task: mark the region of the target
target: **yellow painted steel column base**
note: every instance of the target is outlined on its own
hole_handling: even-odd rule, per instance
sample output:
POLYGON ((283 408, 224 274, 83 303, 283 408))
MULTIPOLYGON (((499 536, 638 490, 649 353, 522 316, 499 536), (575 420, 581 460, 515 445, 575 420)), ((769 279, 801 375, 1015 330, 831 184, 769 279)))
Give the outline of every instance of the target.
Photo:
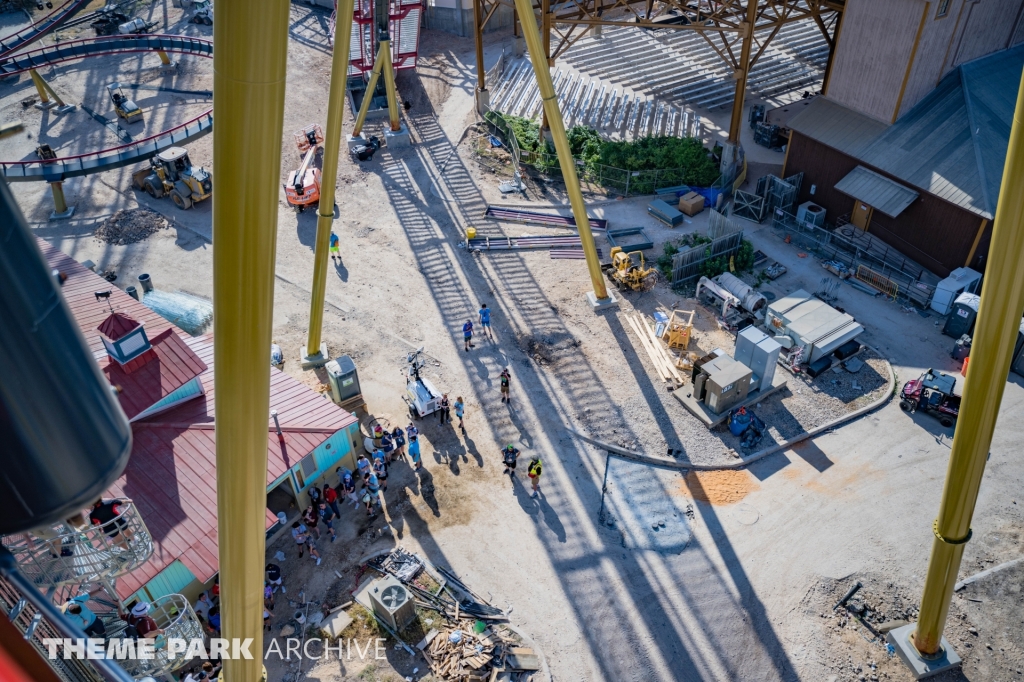
POLYGON ((50 185, 54 203, 54 209, 49 216, 49 220, 69 219, 74 213, 75 207, 68 207, 63 191, 62 182, 52 182, 50 185))
POLYGON ((175 70, 177 66, 177 62, 172 61, 166 52, 162 51, 158 51, 158 54, 161 61, 161 66, 160 68, 161 72, 166 72, 170 71, 175 70))
POLYGON ((299 349, 298 354, 300 358, 300 364, 303 371, 309 370, 325 365, 330 359, 326 342, 321 342, 317 353, 312 355, 308 354, 306 345, 302 345, 299 349))
POLYGON ((918 623, 911 623, 890 631, 886 637, 886 642, 892 645, 900 659, 911 672, 915 680, 920 680, 961 666, 961 659, 954 650, 946 638, 942 637, 939 652, 934 655, 926 655, 919 652, 913 641, 913 636, 918 623))
POLYGON ((588 302, 594 311, 617 307, 619 305, 619 301, 611 291, 609 290, 606 298, 599 299, 594 292, 587 292, 586 297, 588 302))

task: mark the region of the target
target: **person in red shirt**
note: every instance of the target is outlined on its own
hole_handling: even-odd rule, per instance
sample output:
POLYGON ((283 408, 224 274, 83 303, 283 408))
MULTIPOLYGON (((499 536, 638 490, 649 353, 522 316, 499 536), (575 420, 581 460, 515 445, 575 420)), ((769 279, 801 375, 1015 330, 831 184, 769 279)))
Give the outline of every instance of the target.
POLYGON ((139 636, 145 638, 154 638, 161 634, 164 634, 164 630, 160 628, 154 619, 148 615, 151 605, 147 602, 139 602, 132 608, 131 613, 127 614, 118 609, 119 616, 124 621, 135 628, 139 636))
POLYGON ((340 510, 338 504, 338 494, 336 490, 328 484, 326 482, 323 486, 323 500, 332 510, 337 518, 340 518, 340 510))

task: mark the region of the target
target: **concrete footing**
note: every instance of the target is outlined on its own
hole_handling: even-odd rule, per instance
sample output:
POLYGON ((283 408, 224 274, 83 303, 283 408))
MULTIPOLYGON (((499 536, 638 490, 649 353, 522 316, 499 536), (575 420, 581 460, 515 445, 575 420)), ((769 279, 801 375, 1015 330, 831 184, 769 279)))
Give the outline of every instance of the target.
POLYGON ((61 114, 65 114, 73 111, 77 108, 75 105, 63 104, 65 105, 58 106, 55 113, 61 114))
POLYGON ((477 112, 482 116, 489 110, 490 92, 486 89, 478 89, 475 91, 476 105, 477 112))
POLYGON ((390 148, 399 148, 411 146, 411 139, 408 127, 401 123, 399 131, 392 131, 386 128, 384 135, 386 146, 390 148))
POLYGON ((178 62, 174 61, 165 64, 161 64, 159 68, 160 73, 172 73, 177 70, 178 62))
POLYGON ((58 106, 56 102, 52 101, 48 101, 44 102, 40 101, 32 105, 36 108, 40 110, 47 110, 58 106))
POLYGON ((514 53, 516 58, 521 58, 526 54, 526 49, 525 38, 521 37, 517 37, 513 39, 513 47, 514 53))
POLYGON ((603 299, 598 299, 595 293, 591 291, 586 294, 586 298, 592 309, 596 311, 619 306, 619 301, 611 291, 608 291, 608 297, 603 299))
POLYGON ((915 680, 921 680, 961 666, 961 659, 956 653, 946 638, 942 636, 940 653, 934 657, 925 658, 910 641, 910 636, 916 630, 917 624, 912 623, 890 631, 886 637, 887 643, 893 646, 901 660, 910 670, 915 680))
POLYGON ((58 213, 57 211, 53 211, 50 213, 49 220, 59 220, 68 219, 72 217, 75 211, 75 206, 69 206, 65 211, 58 213))
POLYGON ((328 355, 327 343, 323 341, 320 345, 320 352, 314 355, 307 355, 305 345, 301 346, 299 350, 300 363, 302 370, 308 370, 325 365, 330 359, 328 355))
POLYGON ((346 138, 347 144, 350 152, 354 151, 357 147, 366 145, 368 140, 361 135, 357 136, 347 135, 346 138))

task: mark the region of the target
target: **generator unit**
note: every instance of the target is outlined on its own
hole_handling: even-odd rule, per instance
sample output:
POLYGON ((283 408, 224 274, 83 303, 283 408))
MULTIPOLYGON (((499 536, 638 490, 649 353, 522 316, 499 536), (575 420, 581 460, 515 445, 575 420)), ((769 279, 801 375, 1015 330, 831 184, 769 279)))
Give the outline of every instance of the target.
POLYGON ((372 583, 368 595, 375 615, 390 626, 394 632, 400 632, 416 619, 414 601, 409 589, 393 576, 388 575, 372 583))
POLYGON ((750 385, 750 391, 771 388, 774 377, 777 361, 781 351, 781 346, 777 341, 754 326, 750 326, 740 331, 737 337, 734 359, 751 369, 752 375, 750 385))
POLYGON ((750 390, 752 371, 746 366, 723 353, 714 353, 697 361, 694 366, 693 379, 693 396, 698 400, 705 403, 710 410, 716 414, 722 414, 746 398, 750 390))

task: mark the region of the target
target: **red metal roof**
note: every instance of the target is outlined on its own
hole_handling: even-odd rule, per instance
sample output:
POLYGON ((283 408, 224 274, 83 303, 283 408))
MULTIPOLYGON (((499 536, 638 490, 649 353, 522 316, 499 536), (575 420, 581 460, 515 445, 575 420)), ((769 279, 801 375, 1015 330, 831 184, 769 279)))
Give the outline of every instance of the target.
POLYGON ((107 336, 111 341, 115 341, 139 326, 139 322, 124 314, 120 313, 111 313, 96 329, 107 336))
MULTIPOLYGON (((141 568, 119 579, 117 589, 122 598, 127 598, 178 558, 204 583, 218 571, 216 465, 213 354, 213 336, 188 337, 141 304, 44 242, 39 244, 51 267, 62 270, 69 277, 63 288, 65 296, 94 351, 103 349, 96 334, 88 335, 111 312, 105 307, 87 305, 93 291, 113 289, 110 300, 116 310, 122 310, 146 325, 146 330, 161 337, 160 346, 182 348, 202 366, 200 377, 206 393, 162 413, 133 423, 133 450, 125 471, 107 495, 129 497, 134 501, 153 538, 155 547, 154 556, 141 568)), ((268 413, 268 484, 274 481, 336 432, 356 422, 356 418, 290 376, 270 366, 270 407, 277 410, 286 443, 280 443, 268 413)), ((277 519, 267 510, 266 521, 268 529, 277 519)), ((146 367, 132 372, 131 377, 150 370, 146 367)))

